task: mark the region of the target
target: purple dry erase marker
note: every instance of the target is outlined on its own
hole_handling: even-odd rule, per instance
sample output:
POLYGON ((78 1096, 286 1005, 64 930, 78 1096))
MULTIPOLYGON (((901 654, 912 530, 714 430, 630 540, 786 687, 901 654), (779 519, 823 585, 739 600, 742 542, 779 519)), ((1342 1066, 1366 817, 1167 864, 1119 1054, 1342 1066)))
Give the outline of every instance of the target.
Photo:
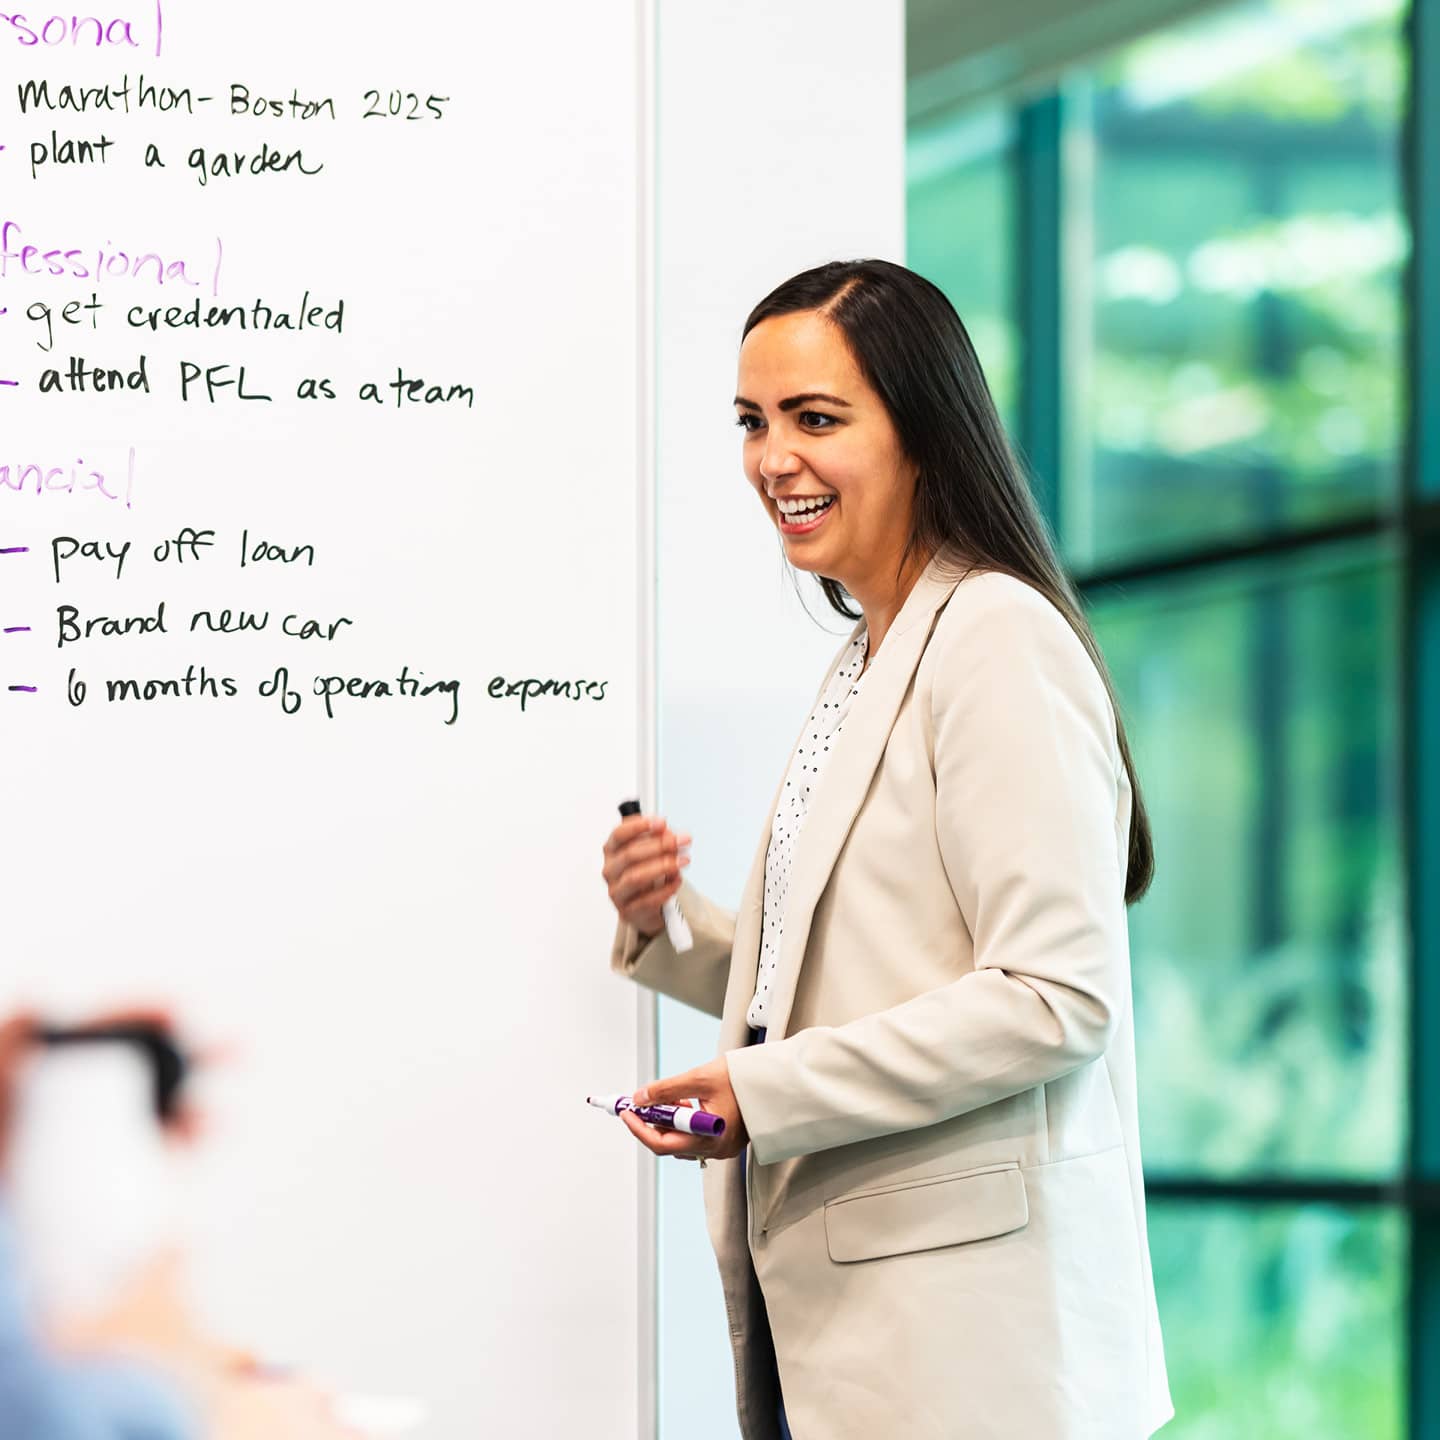
POLYGON ((587 1096, 587 1103, 617 1116, 624 1110, 630 1110, 641 1120, 661 1128, 671 1129, 705 1137, 715 1137, 724 1133, 725 1123, 724 1118, 705 1111, 680 1105, 665 1105, 635 1106, 629 1096, 615 1095, 611 1096, 587 1096))

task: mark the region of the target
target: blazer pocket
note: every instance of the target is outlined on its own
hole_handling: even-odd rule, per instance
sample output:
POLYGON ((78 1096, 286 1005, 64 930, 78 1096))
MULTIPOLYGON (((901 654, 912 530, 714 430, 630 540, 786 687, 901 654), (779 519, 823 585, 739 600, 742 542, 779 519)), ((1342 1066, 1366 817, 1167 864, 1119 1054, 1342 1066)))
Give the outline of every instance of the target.
POLYGON ((850 1262, 951 1246, 1009 1233, 1028 1224, 1028 1200, 1018 1161, 1002 1165, 904 1183, 826 1201, 823 1213, 829 1257, 836 1262, 850 1262))

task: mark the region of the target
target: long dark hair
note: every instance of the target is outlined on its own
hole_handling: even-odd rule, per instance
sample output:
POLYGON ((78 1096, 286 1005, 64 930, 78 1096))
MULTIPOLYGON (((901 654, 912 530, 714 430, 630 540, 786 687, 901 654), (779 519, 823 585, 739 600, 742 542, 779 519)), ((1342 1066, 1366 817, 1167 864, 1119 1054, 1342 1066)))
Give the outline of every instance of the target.
MULTIPOLYGON (((746 320, 741 339, 765 319, 797 312, 817 312, 843 332, 859 369, 885 404, 907 458, 918 467, 913 524, 896 580, 912 559, 940 552, 962 558, 968 569, 1001 571, 1034 587, 1065 616, 1095 663, 1115 710, 1118 742, 1133 793, 1125 900, 1132 905, 1149 889, 1154 869, 1152 836, 1112 680, 1079 598, 1061 566, 1050 532, 1033 499, 1026 469, 1008 441, 968 334, 950 301, 937 286, 905 267, 877 258, 830 262, 787 279, 756 306, 746 320)), ((839 614, 853 621, 861 618, 844 586, 833 578, 819 577, 826 599, 839 614)))

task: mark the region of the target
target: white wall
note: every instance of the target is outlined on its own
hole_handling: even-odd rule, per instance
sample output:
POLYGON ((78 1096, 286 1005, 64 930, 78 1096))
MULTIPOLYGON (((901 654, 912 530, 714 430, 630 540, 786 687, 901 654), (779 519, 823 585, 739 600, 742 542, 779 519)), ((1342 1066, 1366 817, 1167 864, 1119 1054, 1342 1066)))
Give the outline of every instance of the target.
MULTIPOLYGON (((873 256, 904 261, 904 7, 900 0, 745 0, 716 7, 672 2, 658 5, 657 322, 659 745, 661 812, 694 837, 690 880, 716 900, 734 907, 797 726, 847 623, 828 609, 813 578, 798 577, 815 621, 805 614, 785 567, 778 537, 743 477, 733 405, 740 332, 748 311, 784 278, 827 260, 873 256)), ((673 1163, 660 1167, 659 1312, 660 1434, 678 1440, 734 1437, 733 1372, 719 1282, 704 1225, 698 1169, 673 1163)), ((714 1057, 718 1024, 688 1007, 660 1000, 660 1074, 674 1073, 714 1057)))

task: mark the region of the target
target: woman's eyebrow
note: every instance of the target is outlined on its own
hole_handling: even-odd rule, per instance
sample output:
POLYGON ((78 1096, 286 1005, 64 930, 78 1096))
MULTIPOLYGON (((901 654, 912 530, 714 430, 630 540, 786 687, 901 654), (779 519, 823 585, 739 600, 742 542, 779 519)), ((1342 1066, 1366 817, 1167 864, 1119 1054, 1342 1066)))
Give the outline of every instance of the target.
MULTIPOLYGON (((820 392, 808 392, 787 398, 779 402, 779 409, 783 412, 787 412, 804 403, 818 401, 828 403, 845 408, 851 408, 850 403, 836 396, 820 392)), ((733 404, 760 412, 762 407, 755 402, 737 395, 733 404)))

